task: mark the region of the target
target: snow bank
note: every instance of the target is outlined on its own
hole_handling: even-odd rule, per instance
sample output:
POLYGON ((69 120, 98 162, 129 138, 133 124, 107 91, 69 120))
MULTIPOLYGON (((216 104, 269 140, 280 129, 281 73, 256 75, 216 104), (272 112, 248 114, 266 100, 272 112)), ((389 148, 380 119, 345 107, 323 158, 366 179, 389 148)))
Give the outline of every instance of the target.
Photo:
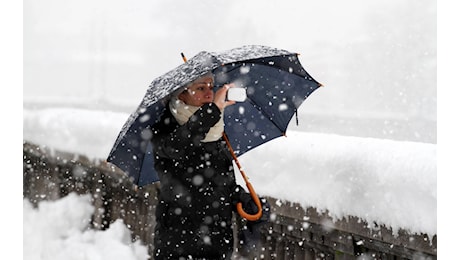
POLYGON ((94 209, 90 202, 90 195, 79 196, 74 193, 72 193, 67 196, 56 201, 46 201, 40 202, 37 209, 34 209, 30 202, 24 198, 23 205, 23 259, 34 260, 44 259, 48 260, 77 259, 84 259, 101 260, 105 259, 118 260, 135 260, 148 259, 147 248, 138 242, 132 243, 130 233, 127 227, 123 224, 122 220, 117 220, 105 231, 100 231, 88 229, 94 209))
MULTIPOLYGON (((254 149, 241 157, 241 164, 259 194, 300 203, 305 206, 312 206, 322 211, 328 210, 329 214, 337 219, 350 215, 356 216, 371 223, 375 222, 392 228, 395 233, 402 228, 414 233, 427 233, 430 237, 437 233, 437 201, 436 144, 431 144, 346 136, 301 132, 288 130, 287 136, 276 139, 254 149)), ((83 154, 91 158, 105 159, 129 114, 64 108, 34 110, 24 110, 24 140, 61 150, 83 154)), ((240 177, 237 181, 244 185, 240 177)))

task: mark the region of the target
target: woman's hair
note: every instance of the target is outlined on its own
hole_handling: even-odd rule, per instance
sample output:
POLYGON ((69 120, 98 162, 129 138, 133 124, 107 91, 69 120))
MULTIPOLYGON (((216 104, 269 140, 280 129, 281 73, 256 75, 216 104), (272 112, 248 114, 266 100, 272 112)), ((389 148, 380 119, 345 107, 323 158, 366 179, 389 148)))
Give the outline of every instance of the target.
POLYGON ((199 79, 206 77, 211 77, 213 80, 214 83, 214 74, 211 72, 207 72, 207 73, 186 84, 186 85, 173 92, 172 96, 178 97, 181 93, 187 90, 189 86, 190 86, 196 81, 199 79))
POLYGON ((211 72, 207 72, 207 73, 199 77, 185 85, 184 89, 186 89, 196 81, 202 78, 209 77, 211 77, 214 83, 214 74, 211 72))

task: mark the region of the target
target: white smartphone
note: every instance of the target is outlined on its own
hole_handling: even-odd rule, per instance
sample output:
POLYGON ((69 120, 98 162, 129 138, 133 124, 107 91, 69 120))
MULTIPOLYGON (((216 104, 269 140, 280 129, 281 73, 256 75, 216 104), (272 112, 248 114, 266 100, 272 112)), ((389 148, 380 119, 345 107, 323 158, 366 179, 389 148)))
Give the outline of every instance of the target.
POLYGON ((245 88, 233 87, 234 88, 229 88, 227 92, 227 100, 229 100, 239 102, 243 102, 245 101, 247 97, 246 90, 245 88))

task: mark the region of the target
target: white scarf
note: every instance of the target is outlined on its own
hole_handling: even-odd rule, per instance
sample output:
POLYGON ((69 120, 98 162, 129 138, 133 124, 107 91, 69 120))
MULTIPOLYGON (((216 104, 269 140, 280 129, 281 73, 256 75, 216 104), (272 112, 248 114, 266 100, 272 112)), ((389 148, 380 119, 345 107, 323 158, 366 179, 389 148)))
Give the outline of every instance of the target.
MULTIPOLYGON (((176 97, 172 97, 169 103, 169 108, 172 114, 178 122, 181 125, 185 124, 189 119, 200 107, 185 104, 184 102, 176 97)), ((224 130, 224 123, 222 115, 219 121, 212 127, 210 129, 206 135, 205 139, 201 140, 201 142, 209 142, 216 141, 221 138, 224 130)))

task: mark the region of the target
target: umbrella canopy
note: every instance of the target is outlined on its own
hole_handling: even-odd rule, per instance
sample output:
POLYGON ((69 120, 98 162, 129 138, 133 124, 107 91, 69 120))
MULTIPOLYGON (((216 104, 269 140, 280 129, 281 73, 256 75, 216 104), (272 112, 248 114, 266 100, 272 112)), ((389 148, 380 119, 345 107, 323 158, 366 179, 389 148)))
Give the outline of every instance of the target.
POLYGON ((107 161, 114 164, 133 178, 133 182, 140 186, 146 185, 158 180, 158 176, 153 167, 154 161, 152 144, 150 140, 152 136, 151 128, 161 116, 172 93, 204 75, 210 72, 214 74, 216 89, 227 83, 233 83, 238 87, 244 87, 247 91, 247 100, 228 107, 224 111, 225 132, 234 151, 239 156, 260 145, 277 137, 284 135, 289 123, 297 109, 308 96, 321 85, 309 75, 300 63, 296 53, 271 47, 250 45, 221 52, 201 52, 176 68, 157 78, 151 83, 141 103, 124 125, 108 157, 107 161))

